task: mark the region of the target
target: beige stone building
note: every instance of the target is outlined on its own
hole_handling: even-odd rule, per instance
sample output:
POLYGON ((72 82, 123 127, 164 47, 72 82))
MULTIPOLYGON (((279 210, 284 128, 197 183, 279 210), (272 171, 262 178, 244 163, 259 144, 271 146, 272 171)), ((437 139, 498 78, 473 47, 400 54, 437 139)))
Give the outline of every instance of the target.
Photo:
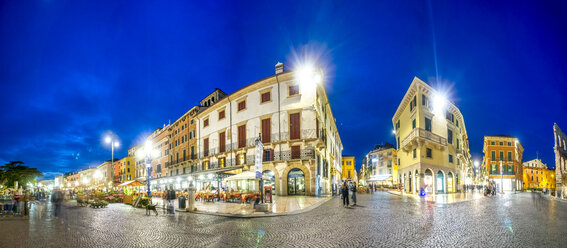
POLYGON ((402 183, 404 190, 411 193, 417 193, 422 189, 428 193, 449 193, 461 191, 466 177, 473 178, 472 166, 467 133, 463 116, 455 104, 448 100, 444 95, 421 80, 415 77, 401 102, 392 119, 397 143, 398 171, 398 181, 402 183))

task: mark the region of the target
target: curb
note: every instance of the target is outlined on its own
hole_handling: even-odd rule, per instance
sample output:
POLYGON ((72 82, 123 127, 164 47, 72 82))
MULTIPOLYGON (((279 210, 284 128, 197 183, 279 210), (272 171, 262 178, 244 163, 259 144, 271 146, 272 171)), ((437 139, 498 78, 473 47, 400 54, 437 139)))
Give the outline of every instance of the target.
MULTIPOLYGON (((200 210, 194 211, 184 211, 177 209, 174 211, 182 213, 198 214, 205 215, 210 215, 226 217, 235 218, 254 218, 273 217, 284 216, 295 215, 307 212, 312 210, 329 201, 335 197, 329 197, 309 207, 291 212, 275 213, 251 214, 253 215, 237 214, 230 214, 213 212, 199 211, 200 210)), ((261 211, 257 213, 262 213, 261 211)))

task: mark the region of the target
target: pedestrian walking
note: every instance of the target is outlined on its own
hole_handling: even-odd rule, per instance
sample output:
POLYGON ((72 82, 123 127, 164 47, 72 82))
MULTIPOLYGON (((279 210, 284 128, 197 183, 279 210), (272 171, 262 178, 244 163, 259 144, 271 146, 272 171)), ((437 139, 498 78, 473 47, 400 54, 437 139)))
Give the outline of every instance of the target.
POLYGON ((168 213, 174 214, 174 203, 173 203, 176 198, 176 192, 173 190, 173 186, 170 186, 170 188, 167 192, 167 196, 166 199, 168 200, 168 204, 167 209, 168 207, 168 213))
POLYGON ((357 201, 356 196, 356 192, 357 190, 356 185, 353 184, 351 188, 352 188, 352 196, 353 206, 355 206, 357 201))
POLYGON ((349 202, 349 194, 348 192, 349 190, 346 182, 344 182, 342 187, 341 190, 343 201, 343 207, 348 207, 350 203, 349 202))
POLYGON ((63 200, 63 196, 59 188, 58 190, 54 191, 51 197, 51 200, 55 207, 54 208, 54 216, 58 217, 60 214, 61 208, 61 204, 63 200))

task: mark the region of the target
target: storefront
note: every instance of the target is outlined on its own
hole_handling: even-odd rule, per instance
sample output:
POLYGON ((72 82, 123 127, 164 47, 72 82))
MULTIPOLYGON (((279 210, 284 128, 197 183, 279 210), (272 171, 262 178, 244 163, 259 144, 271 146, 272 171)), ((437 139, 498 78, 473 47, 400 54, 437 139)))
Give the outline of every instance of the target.
POLYGON ((433 193, 433 174, 431 170, 429 169, 427 169, 424 174, 424 182, 425 192, 429 194, 433 193))
POLYGON ((288 195, 305 195, 305 177, 304 172, 297 168, 293 168, 295 169, 290 170, 288 174, 288 195))
POLYGON ((263 185, 264 187, 268 186, 272 187, 272 192, 276 192, 275 174, 273 171, 269 170, 265 170, 263 173, 263 185))

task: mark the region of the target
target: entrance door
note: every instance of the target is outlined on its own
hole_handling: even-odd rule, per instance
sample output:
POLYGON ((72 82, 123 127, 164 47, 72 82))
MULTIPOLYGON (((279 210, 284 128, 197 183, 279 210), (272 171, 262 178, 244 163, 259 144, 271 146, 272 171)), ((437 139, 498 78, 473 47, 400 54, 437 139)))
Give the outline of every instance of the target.
POLYGON ((288 195, 304 195, 305 193, 305 178, 304 173, 300 169, 294 168, 288 174, 288 195))
POLYGON ((447 180, 448 184, 447 187, 448 185, 448 192, 454 192, 454 189, 453 176, 452 172, 449 172, 447 180))
POLYGON ((437 193, 444 193, 444 186, 445 188, 444 181, 444 176, 442 172, 440 171, 439 170, 437 177, 437 183, 436 185, 437 193))

